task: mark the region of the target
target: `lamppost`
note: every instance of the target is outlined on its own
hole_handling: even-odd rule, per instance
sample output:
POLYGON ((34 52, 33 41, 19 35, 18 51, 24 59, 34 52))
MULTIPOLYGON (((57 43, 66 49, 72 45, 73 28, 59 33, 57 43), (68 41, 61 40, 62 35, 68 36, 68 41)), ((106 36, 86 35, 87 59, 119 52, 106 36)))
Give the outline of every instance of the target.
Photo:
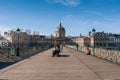
POLYGON ((52 41, 53 35, 51 33, 51 46, 49 47, 52 47, 52 41))
POLYGON ((95 46, 96 42, 95 35, 96 37, 95 33, 96 35, 96 31, 93 26, 92 34, 93 42, 92 49, 92 53, 93 57, 95 54, 95 50, 96 44, 95 46))
POLYGON ((93 48, 93 56, 95 56, 95 49, 96 45, 94 44, 96 44, 95 33, 93 35, 93 42, 94 40, 93 45, 94 43, 93 48))
POLYGON ((17 44, 17 54, 15 55, 19 56, 19 35, 20 29, 19 28, 16 30, 18 35, 17 36, 18 39, 17 44))

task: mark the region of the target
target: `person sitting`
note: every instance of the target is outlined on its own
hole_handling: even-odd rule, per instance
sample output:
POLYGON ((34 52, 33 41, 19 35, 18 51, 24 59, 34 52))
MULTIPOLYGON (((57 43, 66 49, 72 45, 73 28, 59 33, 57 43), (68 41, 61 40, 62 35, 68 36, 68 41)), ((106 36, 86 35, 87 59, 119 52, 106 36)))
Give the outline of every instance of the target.
POLYGON ((52 54, 52 56, 53 58, 56 54, 57 56, 58 57, 59 57, 60 49, 60 45, 56 45, 55 48, 55 49, 52 54))
POLYGON ((90 55, 91 53, 90 49, 88 47, 87 49, 87 55, 90 55))

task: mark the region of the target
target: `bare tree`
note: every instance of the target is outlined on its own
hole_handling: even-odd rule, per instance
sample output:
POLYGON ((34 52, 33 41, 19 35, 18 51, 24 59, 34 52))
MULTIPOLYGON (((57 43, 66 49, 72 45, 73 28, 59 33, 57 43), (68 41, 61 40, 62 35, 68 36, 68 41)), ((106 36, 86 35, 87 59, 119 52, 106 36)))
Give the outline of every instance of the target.
POLYGON ((39 31, 33 31, 33 35, 39 35, 39 31))
POLYGON ((0 38, 2 33, 0 30, 0 38))
POLYGON ((31 35, 31 30, 30 29, 26 29, 25 32, 29 35, 31 35))

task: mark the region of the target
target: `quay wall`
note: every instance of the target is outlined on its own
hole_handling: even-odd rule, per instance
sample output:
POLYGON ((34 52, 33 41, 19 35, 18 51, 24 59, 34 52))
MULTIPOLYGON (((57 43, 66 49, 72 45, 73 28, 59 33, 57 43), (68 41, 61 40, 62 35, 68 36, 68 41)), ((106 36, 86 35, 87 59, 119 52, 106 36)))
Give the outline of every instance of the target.
MULTIPOLYGON (((108 60, 114 63, 120 64, 120 51, 110 50, 100 48, 96 48, 90 47, 89 48, 91 52, 92 57, 93 56, 100 57, 100 58, 108 60)), ((87 54, 87 47, 78 47, 78 52, 79 51, 83 52, 83 53, 87 54)), ((66 46, 70 48, 75 49, 77 50, 77 47, 76 46, 66 45, 66 46)))

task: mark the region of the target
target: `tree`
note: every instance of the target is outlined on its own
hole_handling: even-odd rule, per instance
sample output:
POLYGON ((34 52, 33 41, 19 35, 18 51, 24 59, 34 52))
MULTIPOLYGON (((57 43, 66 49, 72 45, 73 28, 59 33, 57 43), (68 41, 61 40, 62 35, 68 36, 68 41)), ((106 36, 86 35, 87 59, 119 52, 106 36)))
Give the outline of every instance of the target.
POLYGON ((39 31, 33 31, 33 35, 39 35, 39 31))
POLYGON ((28 34, 26 35, 31 35, 31 30, 30 29, 26 29, 25 32, 28 34))

